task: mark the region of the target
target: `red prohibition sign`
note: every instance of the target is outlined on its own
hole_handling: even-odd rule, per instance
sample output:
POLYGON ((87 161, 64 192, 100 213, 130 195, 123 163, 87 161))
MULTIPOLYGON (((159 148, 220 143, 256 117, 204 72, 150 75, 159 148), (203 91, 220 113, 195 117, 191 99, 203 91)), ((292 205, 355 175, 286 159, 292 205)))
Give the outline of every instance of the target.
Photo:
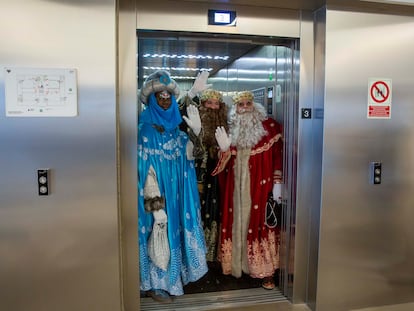
POLYGON ((371 98, 377 103, 381 103, 385 102, 388 98, 390 93, 389 87, 385 82, 381 81, 376 81, 372 86, 370 92, 371 98))

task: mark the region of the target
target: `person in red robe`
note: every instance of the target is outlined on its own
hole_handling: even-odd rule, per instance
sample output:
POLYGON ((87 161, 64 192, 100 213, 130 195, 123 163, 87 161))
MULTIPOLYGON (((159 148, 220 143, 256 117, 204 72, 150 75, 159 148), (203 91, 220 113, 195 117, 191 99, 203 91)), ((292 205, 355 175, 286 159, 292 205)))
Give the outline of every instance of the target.
POLYGON ((273 276, 279 265, 280 228, 266 222, 266 207, 269 194, 273 194, 276 200, 280 200, 281 196, 283 153, 282 130, 281 125, 267 115, 264 106, 254 102, 254 95, 249 91, 244 91, 237 94, 232 98, 234 103, 230 110, 229 121, 229 136, 224 127, 217 127, 215 135, 220 148, 218 164, 211 175, 218 175, 221 189, 221 222, 219 248, 219 259, 224 274, 239 277, 244 273, 254 278, 263 279, 263 287, 269 289, 275 288, 273 276))

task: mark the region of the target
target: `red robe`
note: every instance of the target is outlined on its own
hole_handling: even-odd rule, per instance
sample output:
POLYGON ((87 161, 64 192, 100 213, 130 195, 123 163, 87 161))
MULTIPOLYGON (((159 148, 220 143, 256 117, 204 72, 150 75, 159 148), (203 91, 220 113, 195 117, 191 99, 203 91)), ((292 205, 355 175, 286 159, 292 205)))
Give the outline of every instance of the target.
POLYGON ((240 277, 243 272, 255 278, 261 278, 272 276, 279 267, 279 256, 280 234, 279 227, 270 228, 265 224, 266 210, 266 204, 269 192, 272 192, 274 182, 281 182, 282 176, 283 150, 282 133, 281 126, 274 120, 269 118, 263 121, 263 125, 267 133, 252 149, 238 149, 232 145, 228 151, 219 154, 219 161, 212 175, 218 175, 222 194, 221 199, 221 225, 218 258, 221 263, 224 274, 231 274, 236 277, 240 277))

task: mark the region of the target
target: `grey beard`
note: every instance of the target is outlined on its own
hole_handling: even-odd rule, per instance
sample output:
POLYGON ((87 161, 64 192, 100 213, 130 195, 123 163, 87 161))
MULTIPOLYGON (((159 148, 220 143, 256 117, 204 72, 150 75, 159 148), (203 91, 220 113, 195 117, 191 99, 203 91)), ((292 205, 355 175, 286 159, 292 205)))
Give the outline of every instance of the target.
POLYGON ((263 126, 262 121, 266 118, 261 111, 255 109, 251 112, 247 112, 240 114, 235 113, 232 118, 231 123, 231 128, 230 132, 232 136, 232 145, 244 149, 251 148, 257 144, 267 133, 263 126))

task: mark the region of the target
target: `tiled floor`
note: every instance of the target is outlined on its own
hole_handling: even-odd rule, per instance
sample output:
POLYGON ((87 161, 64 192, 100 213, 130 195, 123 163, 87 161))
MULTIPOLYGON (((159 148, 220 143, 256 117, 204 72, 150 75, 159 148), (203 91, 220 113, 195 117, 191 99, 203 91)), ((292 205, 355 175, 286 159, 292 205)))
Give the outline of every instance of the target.
POLYGON ((276 304, 272 303, 273 304, 263 304, 254 306, 244 307, 239 307, 236 309, 227 309, 229 308, 221 309, 217 309, 220 311, 252 311, 259 311, 257 310, 264 311, 311 311, 306 305, 302 304, 292 305, 291 303, 287 302, 280 302, 276 304))
POLYGON ((388 305, 390 306, 373 307, 369 308, 357 309, 349 310, 352 311, 413 311, 414 309, 414 303, 404 303, 406 304, 388 305))

